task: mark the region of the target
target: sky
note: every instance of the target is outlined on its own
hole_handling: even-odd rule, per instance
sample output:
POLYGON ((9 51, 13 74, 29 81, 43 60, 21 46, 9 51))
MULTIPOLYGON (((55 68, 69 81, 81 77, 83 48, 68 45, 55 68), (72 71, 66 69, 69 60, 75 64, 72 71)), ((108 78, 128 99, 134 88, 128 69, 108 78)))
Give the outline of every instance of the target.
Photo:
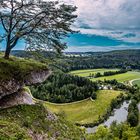
POLYGON ((80 30, 80 33, 70 36, 71 37, 65 40, 68 42, 68 46, 71 46, 66 50, 71 51, 108 51, 112 50, 129 49, 140 49, 140 0, 65 0, 65 2, 71 4, 69 3, 76 5, 78 9, 76 13, 78 17, 74 25, 74 29, 76 29, 80 30))
MULTIPOLYGON (((140 49, 140 0, 61 0, 59 1, 64 1, 65 3, 77 6, 77 10, 75 14, 79 15, 72 27, 75 30, 81 31, 79 33, 71 35, 67 38, 65 39, 66 43, 67 41, 68 47, 65 51, 75 52, 75 51, 79 52, 96 51, 105 51, 131 49, 140 49)), ((24 45, 21 40, 18 45, 16 49, 23 49, 24 45)))

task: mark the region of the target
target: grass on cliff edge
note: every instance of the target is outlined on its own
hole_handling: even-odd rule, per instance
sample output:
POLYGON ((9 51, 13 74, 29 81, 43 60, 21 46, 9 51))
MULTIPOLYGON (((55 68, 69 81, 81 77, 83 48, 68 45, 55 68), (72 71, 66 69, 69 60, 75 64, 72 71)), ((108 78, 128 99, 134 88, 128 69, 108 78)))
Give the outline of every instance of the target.
POLYGON ((92 123, 99 119, 98 118, 98 117, 104 115, 102 114, 106 113, 107 108, 109 107, 112 100, 113 99, 114 99, 123 92, 122 91, 106 90, 99 90, 97 94, 97 99, 95 100, 91 100, 89 97, 89 99, 78 102, 63 104, 57 104, 46 102, 44 102, 45 106, 53 112, 56 113, 64 112, 65 115, 67 120, 71 121, 75 123, 83 124, 92 123))
POLYGON ((4 79, 8 80, 14 78, 12 77, 16 78, 20 79, 20 80, 30 73, 30 72, 35 71, 45 70, 47 69, 47 65, 31 59, 27 59, 19 58, 12 56, 8 60, 3 58, 3 55, 0 54, 0 80, 6 80, 4 79))
POLYGON ((31 133, 34 137, 37 136, 44 136, 44 139, 49 140, 52 138, 52 139, 61 140, 67 139, 75 140, 79 140, 84 137, 84 132, 76 126, 72 124, 65 120, 63 116, 59 116, 56 118, 53 117, 47 109, 46 110, 42 104, 38 104, 34 105, 20 105, 18 106, 5 109, 0 109, 0 140, 19 140, 17 139, 24 140, 29 140, 34 138, 31 138, 31 133))

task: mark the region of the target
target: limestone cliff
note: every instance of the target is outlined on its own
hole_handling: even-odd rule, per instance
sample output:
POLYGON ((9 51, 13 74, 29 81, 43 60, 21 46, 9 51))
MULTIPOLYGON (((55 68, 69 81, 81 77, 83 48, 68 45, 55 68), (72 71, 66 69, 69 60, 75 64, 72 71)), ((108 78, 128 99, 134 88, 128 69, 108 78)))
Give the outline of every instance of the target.
POLYGON ((0 108, 5 107, 7 107, 20 104, 33 104, 32 98, 30 94, 26 91, 23 90, 23 87, 28 86, 35 84, 41 83, 45 81, 51 73, 51 72, 47 67, 47 66, 39 62, 36 62, 32 60, 17 59, 17 58, 13 60, 5 60, 2 58, 0 58, 0 108))

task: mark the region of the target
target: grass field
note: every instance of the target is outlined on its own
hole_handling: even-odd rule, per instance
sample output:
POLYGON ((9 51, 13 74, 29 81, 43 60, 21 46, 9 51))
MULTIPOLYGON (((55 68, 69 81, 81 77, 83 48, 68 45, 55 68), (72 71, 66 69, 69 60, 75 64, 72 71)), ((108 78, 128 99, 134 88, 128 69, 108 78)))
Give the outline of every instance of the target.
POLYGON ((74 75, 79 75, 77 76, 86 77, 90 75, 88 74, 97 74, 95 73, 100 72, 102 75, 104 72, 111 71, 117 71, 120 69, 89 69, 85 70, 79 70, 71 71, 70 73, 74 75))
MULTIPOLYGON (((102 81, 106 79, 106 80, 110 80, 115 79, 120 82, 127 82, 131 80, 140 78, 140 72, 133 71, 129 71, 129 72, 121 74, 111 75, 113 76, 107 76, 96 78, 92 78, 91 80, 93 81, 102 80, 102 81)), ((69 72, 72 74, 80 76, 85 77, 89 76, 90 73, 93 73, 94 74, 98 72, 102 73, 108 71, 116 71, 120 69, 93 69, 89 70, 89 69, 87 70, 80 70, 69 72)), ((140 81, 137 81, 137 82, 139 85, 140 81)))
POLYGON ((106 80, 104 79, 109 80, 115 79, 120 82, 127 82, 134 79, 140 78, 140 72, 131 72, 131 71, 126 73, 120 74, 109 76, 102 77, 90 79, 93 81, 102 80, 106 80))
POLYGON ((140 88, 140 79, 138 80, 136 80, 131 83, 134 85, 138 85, 140 88))
POLYGON ((64 111, 67 119, 70 121, 77 123, 83 124, 87 123, 91 123, 97 120, 100 114, 101 117, 106 111, 106 110, 109 106, 112 100, 113 99, 117 97, 121 92, 122 91, 106 90, 99 90, 97 94, 97 99, 95 100, 90 99, 90 98, 85 100, 73 103, 63 104, 57 104, 46 102, 44 102, 45 106, 53 112, 55 113, 59 113, 64 111))

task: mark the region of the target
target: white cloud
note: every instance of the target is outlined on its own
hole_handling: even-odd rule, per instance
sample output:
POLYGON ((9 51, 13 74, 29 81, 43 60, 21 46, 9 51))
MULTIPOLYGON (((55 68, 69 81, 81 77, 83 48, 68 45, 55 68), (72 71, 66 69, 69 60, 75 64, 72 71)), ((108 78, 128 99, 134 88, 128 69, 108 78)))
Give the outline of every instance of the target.
POLYGON ((140 0, 63 0, 68 3, 72 3, 78 7, 77 12, 78 16, 77 25, 85 24, 92 28, 109 28, 114 29, 119 28, 117 29, 132 28, 140 28, 140 16, 139 12, 140 6, 140 0))
POLYGON ((93 34, 111 37, 117 39, 118 39, 129 42, 140 42, 140 0, 62 0, 65 2, 69 4, 73 4, 77 6, 78 8, 76 13, 78 17, 75 23, 75 28, 81 31, 81 33, 86 34, 93 34), (135 34, 135 36, 127 37, 124 36, 127 34, 135 34))
MULTIPOLYGON (((91 52, 89 51, 94 52, 105 52, 115 50, 120 50, 133 49, 133 47, 131 46, 121 45, 119 46, 111 46, 107 47, 97 46, 81 46, 83 47, 79 46, 72 46, 67 48, 64 52, 91 52)), ((135 49, 139 49, 139 47, 135 47, 135 49)))
POLYGON ((77 9, 76 13, 78 16, 74 26, 75 30, 80 30, 82 34, 100 35, 103 36, 111 37, 118 40, 123 40, 123 41, 136 43, 140 42, 140 0, 60 0, 58 1, 64 2, 68 4, 72 4, 77 6, 78 9, 77 9), (133 34, 135 36, 128 37, 124 36, 129 34, 133 34))

